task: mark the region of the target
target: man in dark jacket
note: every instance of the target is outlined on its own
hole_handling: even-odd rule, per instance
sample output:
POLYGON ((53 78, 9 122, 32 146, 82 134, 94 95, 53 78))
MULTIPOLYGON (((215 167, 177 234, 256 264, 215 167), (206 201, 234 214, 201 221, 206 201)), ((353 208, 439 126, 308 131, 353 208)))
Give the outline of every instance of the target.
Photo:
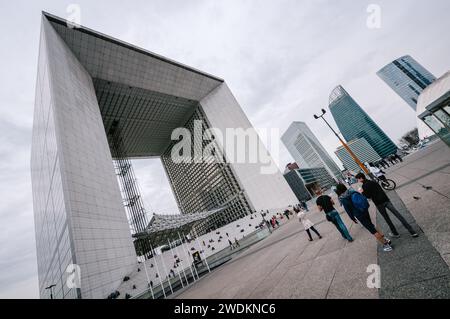
POLYGON ((392 250, 391 244, 390 240, 385 237, 382 233, 378 231, 373 223, 372 223, 368 209, 369 205, 366 198, 361 194, 351 188, 347 189, 347 187, 343 184, 338 184, 336 187, 336 194, 338 195, 343 207, 352 220, 358 220, 364 228, 365 227, 383 246, 383 250, 387 252, 392 250), (367 205, 367 207, 359 207, 357 204, 357 200, 359 196, 367 205))
POLYGON ((391 231, 390 236, 396 238, 400 237, 400 236, 396 228, 392 222, 388 214, 386 208, 402 223, 404 227, 408 230, 412 237, 418 237, 418 235, 411 226, 406 220, 394 206, 384 191, 378 183, 374 181, 367 179, 363 173, 359 173, 355 176, 358 181, 362 183, 363 195, 371 199, 376 206, 378 210, 387 223, 391 231))

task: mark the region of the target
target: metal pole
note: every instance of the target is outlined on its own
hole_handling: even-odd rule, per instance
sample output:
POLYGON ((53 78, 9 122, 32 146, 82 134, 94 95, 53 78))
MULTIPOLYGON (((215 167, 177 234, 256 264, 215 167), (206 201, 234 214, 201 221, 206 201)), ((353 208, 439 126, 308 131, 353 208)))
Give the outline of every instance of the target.
MULTIPOLYGON (((175 260, 175 256, 173 252, 171 243, 170 243, 169 239, 167 239, 168 241, 169 247, 173 257, 175 260)), ((182 287, 183 289, 184 287, 184 285, 180 272, 178 272, 179 277, 182 287)))
POLYGON ((49 289, 50 291, 50 299, 53 299, 53 287, 57 286, 54 284, 52 284, 44 289, 47 289, 45 290, 49 289))
POLYGON ((148 286, 150 288, 152 296, 152 299, 155 299, 154 296, 153 290, 151 285, 150 284, 150 278, 149 280, 148 272, 146 266, 145 259, 146 259, 144 256, 143 261, 144 267, 147 280, 148 286))
POLYGON ((160 284, 163 292, 164 298, 167 298, 165 291, 165 289, 161 278, 161 274, 159 270, 159 268, 157 262, 155 251, 154 251, 152 246, 150 242, 150 248, 152 252, 153 257, 155 264, 158 275, 159 281, 160 279, 160 284))
POLYGON ((338 134, 334 130, 324 117, 323 117, 325 113, 318 117, 322 118, 327 125, 339 140, 344 147, 345 148, 356 163, 356 164, 360 166, 360 167, 366 174, 370 176, 370 172, 369 171, 365 166, 357 157, 349 147, 338 134))
MULTIPOLYGON (((182 263, 183 273, 186 281, 186 285, 190 284, 189 283, 189 282, 186 275, 186 271, 185 269, 183 260, 182 259, 182 263)), ((175 246, 175 248, 178 256, 179 255, 180 257, 180 253, 178 247, 179 246, 175 246)), ((187 258, 188 258, 187 254, 186 257, 187 258)))
MULTIPOLYGON (((183 250, 184 250, 187 257, 189 260, 189 251, 185 246, 184 247, 185 243, 184 244, 181 238, 181 236, 179 232, 177 232, 180 240, 182 243, 183 250)), ((192 269, 192 264, 189 264, 190 269, 195 283, 196 278, 195 280, 195 275, 193 270, 192 269)), ((197 275, 197 279, 199 278, 196 268, 194 267, 195 272, 197 275)))
POLYGON ((172 286, 170 280, 170 276, 168 272, 167 273, 167 269, 164 261, 163 255, 163 251, 160 256, 161 256, 161 261, 163 268, 166 273, 167 278, 168 276, 167 282, 168 280, 169 287, 171 291, 171 294, 173 294, 173 291, 172 286))

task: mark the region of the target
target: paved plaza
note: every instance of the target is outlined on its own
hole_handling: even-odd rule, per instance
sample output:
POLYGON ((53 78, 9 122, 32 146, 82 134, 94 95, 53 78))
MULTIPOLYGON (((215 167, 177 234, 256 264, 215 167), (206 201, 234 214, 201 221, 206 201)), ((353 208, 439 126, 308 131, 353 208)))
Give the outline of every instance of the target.
MULTIPOLYGON (((224 265, 215 270, 188 288, 173 296, 177 298, 209 298, 213 299, 236 298, 440 298, 450 298, 450 149, 439 141, 406 157, 404 161, 387 170, 388 176, 396 181, 398 186, 396 190, 388 194, 394 204, 419 232, 420 238, 411 238, 402 226, 397 227, 402 237, 393 241, 394 250, 390 252, 383 252, 369 233, 359 225, 352 223, 341 207, 337 208, 355 241, 350 243, 343 239, 331 223, 326 221, 323 214, 313 206, 309 216, 323 236, 320 240, 315 237, 313 242, 309 242, 303 228, 296 218, 292 218, 266 239, 253 246, 224 265), (381 268, 381 289, 367 287, 368 276, 367 267, 377 263, 381 268)), ((379 227, 386 235, 389 231, 384 221, 377 216, 373 203, 369 211, 379 227)), ((394 224, 399 224, 393 217, 394 224)))

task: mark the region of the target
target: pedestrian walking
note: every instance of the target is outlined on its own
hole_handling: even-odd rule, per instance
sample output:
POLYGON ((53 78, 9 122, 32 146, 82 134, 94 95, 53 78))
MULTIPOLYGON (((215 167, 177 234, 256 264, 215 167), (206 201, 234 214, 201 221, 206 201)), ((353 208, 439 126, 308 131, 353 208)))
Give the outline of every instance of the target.
POLYGON ((309 212, 308 206, 306 201, 302 201, 301 203, 303 208, 308 212, 309 212))
POLYGON ((418 234, 394 206, 384 191, 378 183, 374 181, 368 180, 363 173, 360 173, 355 176, 362 185, 363 192, 362 194, 368 198, 372 199, 382 217, 384 218, 389 227, 391 231, 390 236, 396 238, 400 237, 400 236, 396 228, 392 222, 387 212, 387 209, 396 217, 409 232, 412 237, 418 237, 418 234))
POLYGON ((237 239, 235 237, 234 241, 235 239, 235 245, 236 247, 240 247, 240 245, 237 239))
POLYGON ((231 250, 234 248, 232 241, 229 239, 228 240, 231 250))
POLYGON ((402 157, 397 154, 397 153, 395 155, 394 153, 394 157, 400 162, 403 162, 403 159, 401 158, 402 157))
POLYGON ((273 216, 272 218, 274 226, 276 224, 277 227, 279 227, 279 222, 276 216, 274 215, 273 216))
POLYGON ((309 237, 309 241, 313 241, 310 230, 311 231, 312 231, 321 239, 322 237, 319 232, 315 229, 314 225, 306 216, 305 212, 299 211, 297 214, 297 216, 299 220, 299 222, 301 222, 305 230, 309 237))
POLYGON ((393 165, 397 164, 396 163, 396 161, 394 157, 392 156, 394 155, 389 155, 388 160, 389 158, 389 160, 392 164, 393 165))
POLYGON ((338 212, 334 207, 334 202, 331 197, 327 195, 323 195, 321 190, 319 190, 315 193, 319 196, 316 200, 316 204, 319 210, 324 212, 328 221, 333 223, 337 229, 341 234, 343 238, 352 243, 353 239, 349 233, 347 228, 340 217, 338 212))
POLYGON ((345 210, 352 220, 357 219, 361 224, 364 227, 383 245, 383 250, 387 252, 392 250, 391 241, 387 238, 379 231, 375 227, 371 220, 368 208, 369 208, 369 204, 366 197, 358 192, 351 188, 347 189, 347 187, 342 184, 338 184, 336 188, 336 192, 345 210))

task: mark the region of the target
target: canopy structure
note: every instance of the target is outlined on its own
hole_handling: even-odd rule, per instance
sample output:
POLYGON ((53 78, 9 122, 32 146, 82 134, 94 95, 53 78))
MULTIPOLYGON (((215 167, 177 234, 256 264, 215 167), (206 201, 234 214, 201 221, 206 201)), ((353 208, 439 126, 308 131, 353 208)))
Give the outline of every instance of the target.
POLYGON ((186 234, 190 233, 193 227, 199 223, 206 220, 213 215, 221 212, 225 210, 228 206, 223 206, 210 211, 188 214, 164 215, 154 214, 145 231, 132 236, 140 240, 144 239, 149 241, 154 248, 179 239, 179 234, 186 234))

